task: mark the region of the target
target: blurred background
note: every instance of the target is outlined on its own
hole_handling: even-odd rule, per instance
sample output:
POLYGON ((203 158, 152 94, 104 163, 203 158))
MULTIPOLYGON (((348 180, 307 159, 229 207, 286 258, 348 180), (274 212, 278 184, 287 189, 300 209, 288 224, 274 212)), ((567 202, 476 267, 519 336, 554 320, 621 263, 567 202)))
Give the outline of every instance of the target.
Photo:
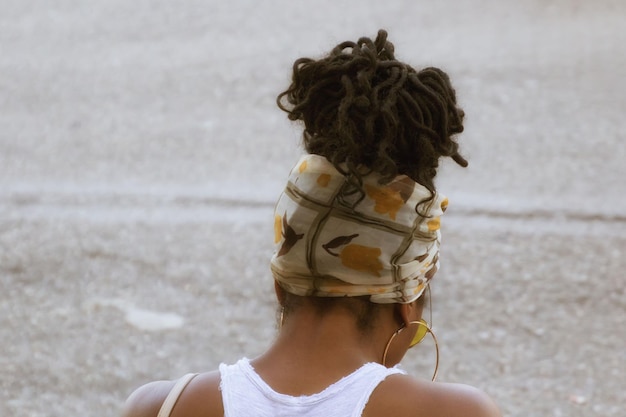
MULTIPOLYGON (((436 65, 449 73, 467 117, 460 144, 471 165, 466 170, 444 162, 436 185, 451 201, 443 223, 442 269, 432 285, 434 325, 441 347, 440 381, 474 384, 489 393, 507 416, 623 416, 626 399, 626 147, 624 143, 626 100, 626 3, 619 0, 429 1, 320 0, 313 4, 291 1, 135 0, 0 0, 0 416, 116 416, 130 391, 149 380, 177 378, 189 371, 203 371, 263 352, 276 333, 276 305, 268 262, 273 250, 272 208, 301 149, 299 129, 275 105, 275 96, 288 86, 292 61, 302 56, 319 57, 341 41, 375 36, 379 28, 387 29, 398 58, 418 68, 436 65)), ((429 379, 434 363, 432 352, 426 344, 408 353, 402 365, 414 375, 429 379)))

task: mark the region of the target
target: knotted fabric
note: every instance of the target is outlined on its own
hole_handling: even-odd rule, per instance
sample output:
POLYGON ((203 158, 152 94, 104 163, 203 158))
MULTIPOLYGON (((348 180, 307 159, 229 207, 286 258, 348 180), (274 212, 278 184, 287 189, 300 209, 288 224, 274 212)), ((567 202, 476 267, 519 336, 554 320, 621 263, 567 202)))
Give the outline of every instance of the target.
POLYGON ((403 174, 382 185, 379 174, 373 173, 363 176, 359 192, 355 192, 354 182, 335 168, 326 158, 316 155, 304 155, 291 171, 288 182, 275 207, 275 238, 276 250, 270 263, 274 278, 288 292, 303 296, 340 297, 345 296, 370 296, 370 301, 378 303, 410 303, 420 296, 439 267, 440 217, 447 207, 447 198, 437 193, 430 201, 431 193, 423 186, 403 174))

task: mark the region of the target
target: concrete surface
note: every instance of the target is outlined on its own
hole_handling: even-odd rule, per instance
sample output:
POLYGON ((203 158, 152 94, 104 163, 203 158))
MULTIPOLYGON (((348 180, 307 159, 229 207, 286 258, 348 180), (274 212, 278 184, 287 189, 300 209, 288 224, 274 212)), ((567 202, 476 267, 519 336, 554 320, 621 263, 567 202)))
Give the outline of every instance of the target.
MULTIPOLYGON (((507 416, 623 416, 626 412, 626 196, 625 132, 626 3, 619 1, 388 1, 322 0, 309 7, 302 2, 115 0, 0 0, 0 416, 116 416, 126 396, 141 383, 207 369, 262 352, 275 334, 275 307, 268 264, 272 249, 271 209, 299 152, 299 132, 274 105, 275 96, 287 85, 291 63, 300 56, 318 56, 337 43, 388 28, 399 58, 417 66, 438 65, 450 73, 468 117, 461 144, 471 163, 467 170, 444 164, 437 186, 452 202, 444 220, 443 268, 433 285, 434 319, 442 350, 440 380, 473 384, 489 392, 507 416)), ((433 351, 426 345, 407 355, 403 366, 416 375, 429 376, 433 351)))

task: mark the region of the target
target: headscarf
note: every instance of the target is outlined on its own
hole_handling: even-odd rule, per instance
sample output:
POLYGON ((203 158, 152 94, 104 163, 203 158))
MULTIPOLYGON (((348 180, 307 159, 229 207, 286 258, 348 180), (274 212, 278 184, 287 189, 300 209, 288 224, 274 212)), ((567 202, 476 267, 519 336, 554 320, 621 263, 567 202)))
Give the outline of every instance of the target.
POLYGON ((341 173, 324 157, 310 154, 302 157, 291 171, 288 182, 275 207, 275 239, 276 249, 271 261, 271 270, 276 281, 288 292, 303 296, 337 297, 348 296, 370 296, 370 301, 377 303, 410 303, 420 296, 439 267, 440 219, 447 205, 447 199, 436 192, 431 201, 431 192, 405 175, 398 176, 386 184, 381 184, 380 175, 373 172, 362 176, 361 193, 348 192, 355 187, 347 176, 341 173))

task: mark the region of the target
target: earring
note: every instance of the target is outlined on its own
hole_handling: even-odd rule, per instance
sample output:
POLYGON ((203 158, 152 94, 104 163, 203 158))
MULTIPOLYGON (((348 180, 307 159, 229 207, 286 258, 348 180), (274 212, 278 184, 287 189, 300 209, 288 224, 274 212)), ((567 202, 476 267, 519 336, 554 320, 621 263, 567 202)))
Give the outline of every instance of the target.
MULTIPOLYGON (((436 337, 432 330, 424 320, 418 321, 412 321, 407 324, 416 324, 425 327, 427 332, 431 335, 433 339, 435 344, 436 354, 436 360, 435 369, 431 380, 435 381, 438 372, 439 360, 439 351, 438 342, 436 337)), ((386 358, 391 344, 393 340, 400 332, 406 328, 404 324, 391 336, 385 347, 382 360, 382 365, 386 367, 386 358)))
POLYGON ((279 321, 279 330, 282 329, 282 328, 284 324, 284 316, 285 308, 283 307, 281 307, 279 321))

